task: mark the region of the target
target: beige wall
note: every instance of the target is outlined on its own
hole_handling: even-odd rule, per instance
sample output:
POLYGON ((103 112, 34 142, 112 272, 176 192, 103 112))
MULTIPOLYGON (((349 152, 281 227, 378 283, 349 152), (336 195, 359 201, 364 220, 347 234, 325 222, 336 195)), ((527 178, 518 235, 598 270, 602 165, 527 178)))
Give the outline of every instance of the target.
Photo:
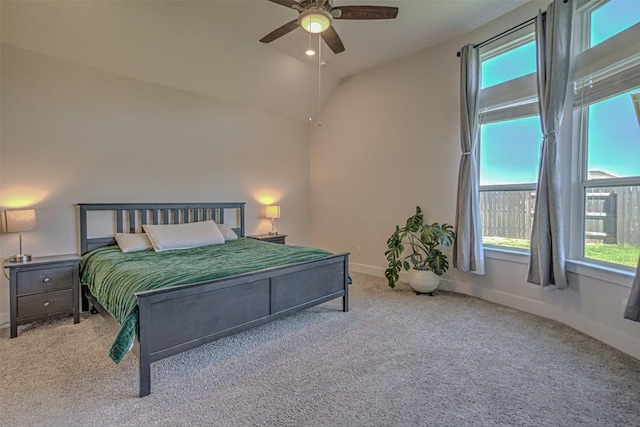
MULTIPOLYGON (((24 204, 36 207, 39 229, 24 234, 25 249, 36 256, 69 253, 79 251, 75 203, 83 202, 246 201, 247 233, 267 232, 271 223, 265 219, 258 198, 271 195, 282 207, 282 217, 278 223, 279 230, 289 235, 288 242, 302 244, 308 243, 309 199, 309 168, 308 127, 306 123, 260 111, 215 101, 209 98, 118 75, 4 44, 1 57, 1 89, 0 202, 4 208, 24 204)), ((5 257, 17 252, 17 235, 5 235, 1 243, 1 255, 5 257)), ((0 322, 7 317, 7 283, 3 277, 0 289, 0 322)))
MULTIPOLYGON (((313 244, 330 250, 351 252, 351 270, 382 276, 387 264, 384 255, 387 239, 396 225, 402 225, 418 204, 425 210, 427 221, 454 222, 459 160, 459 60, 455 53, 463 44, 480 42, 534 16, 539 7, 545 8, 549 1, 530 3, 468 35, 372 70, 351 77, 342 82, 323 109, 323 126, 311 130, 311 236, 313 244)), ((622 319, 622 303, 629 296, 631 274, 606 274, 574 263, 570 265, 571 288, 566 291, 549 291, 525 282, 528 257, 488 252, 487 274, 481 277, 450 270, 442 287, 466 293, 561 321, 640 358, 640 324, 622 319)))

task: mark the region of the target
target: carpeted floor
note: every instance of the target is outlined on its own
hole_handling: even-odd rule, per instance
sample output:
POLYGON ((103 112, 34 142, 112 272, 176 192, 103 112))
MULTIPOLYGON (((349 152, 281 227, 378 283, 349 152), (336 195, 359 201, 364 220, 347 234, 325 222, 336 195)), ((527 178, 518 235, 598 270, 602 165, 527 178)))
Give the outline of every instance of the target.
POLYGON ((0 423, 4 426, 45 425, 49 426, 100 425, 234 426, 239 425, 334 426, 425 425, 448 426, 524 425, 533 426, 640 426, 640 361, 559 323, 466 296, 442 292, 433 297, 413 295, 407 287, 391 291, 383 279, 353 273, 350 313, 343 313, 338 300, 152 364, 152 394, 140 400, 137 396, 137 359, 130 354, 117 366, 107 356, 113 334, 99 315, 83 316, 79 325, 73 325, 71 318, 19 327, 19 338, 9 340, 7 328, 0 331, 0 423))

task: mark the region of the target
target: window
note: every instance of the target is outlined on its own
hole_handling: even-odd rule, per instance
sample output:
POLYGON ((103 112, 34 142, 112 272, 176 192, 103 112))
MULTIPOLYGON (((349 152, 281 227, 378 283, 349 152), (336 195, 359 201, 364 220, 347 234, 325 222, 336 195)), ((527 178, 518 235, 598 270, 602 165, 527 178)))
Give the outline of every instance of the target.
MULTIPOLYGON (((634 268, 640 254, 640 0, 585 0, 576 3, 572 98, 568 99, 561 135, 561 165, 571 179, 564 183, 562 191, 569 195, 565 207, 572 216, 568 225, 568 257, 617 267, 634 268)), ((480 198, 484 244, 528 250, 536 196, 535 192, 542 138, 538 113, 534 27, 529 25, 481 49, 480 133, 479 152, 480 198)))
POLYGON ((595 46, 640 22, 640 3, 636 0, 615 0, 606 2, 593 2, 588 6, 589 21, 589 47, 595 46))
POLYGON ((483 244, 525 249, 529 248, 540 147, 542 138, 537 103, 537 92, 535 79, 536 57, 533 25, 528 25, 501 41, 499 45, 493 44, 481 49, 480 135, 479 146, 480 202, 482 216, 483 244))
POLYGON ((640 2, 626 0, 588 1, 579 9, 576 23, 582 22, 583 30, 577 33, 579 52, 575 59, 576 66, 574 86, 574 118, 577 122, 573 138, 580 155, 578 163, 581 177, 579 191, 582 218, 580 230, 573 230, 573 235, 581 236, 581 255, 588 260, 622 266, 635 267, 640 253, 640 108, 637 104, 640 93, 640 33, 640 2))
POLYGON ((587 171, 588 177, 599 178, 628 177, 640 176, 640 128, 639 123, 640 117, 636 117, 633 104, 632 95, 640 93, 640 86, 628 92, 588 105, 586 145, 587 151, 587 171))
POLYGON ((535 183, 537 178, 538 160, 542 137, 539 116, 532 116, 503 121, 484 124, 481 127, 481 145, 480 168, 480 185, 485 186, 495 185, 526 184, 535 183))
POLYGON ((536 72, 536 64, 535 41, 529 42, 508 50, 493 57, 489 54, 487 59, 483 60, 481 66, 481 89, 503 83, 528 74, 536 72))

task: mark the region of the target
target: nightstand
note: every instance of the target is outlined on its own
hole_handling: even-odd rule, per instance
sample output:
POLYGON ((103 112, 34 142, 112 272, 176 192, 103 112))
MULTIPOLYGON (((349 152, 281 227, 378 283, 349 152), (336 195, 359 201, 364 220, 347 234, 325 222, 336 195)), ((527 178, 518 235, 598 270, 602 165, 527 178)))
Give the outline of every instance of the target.
POLYGON ((259 240, 275 243, 281 244, 285 244, 285 240, 287 236, 288 235, 282 234, 275 235, 267 234, 261 234, 263 235, 259 235, 247 236, 247 237, 259 240))
POLYGON ((79 265, 81 258, 77 255, 61 255, 59 256, 34 257, 28 262, 15 263, 5 262, 3 267, 8 269, 10 273, 10 338, 17 337, 17 325, 29 322, 73 314, 75 323, 79 323, 79 265))

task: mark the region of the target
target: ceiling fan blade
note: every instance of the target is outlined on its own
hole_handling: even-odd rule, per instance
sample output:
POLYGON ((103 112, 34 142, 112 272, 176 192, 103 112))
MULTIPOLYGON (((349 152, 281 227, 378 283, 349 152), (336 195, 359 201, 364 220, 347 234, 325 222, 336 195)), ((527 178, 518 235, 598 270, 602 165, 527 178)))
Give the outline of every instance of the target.
POLYGON ((327 44, 332 51, 336 54, 343 52, 345 48, 339 36, 333 26, 330 26, 328 29, 321 33, 323 39, 327 44))
POLYGON ((336 19, 364 20, 385 19, 393 19, 397 17, 398 11, 398 7, 376 6, 340 6, 332 8, 331 12, 332 16, 336 19))
POLYGON ((299 27, 297 19, 285 24, 263 37, 259 42, 265 43, 269 43, 287 34, 295 29, 299 27))
POLYGON ((296 6, 299 6, 299 3, 294 0, 268 0, 268 1, 287 7, 292 8, 296 8, 296 6))

